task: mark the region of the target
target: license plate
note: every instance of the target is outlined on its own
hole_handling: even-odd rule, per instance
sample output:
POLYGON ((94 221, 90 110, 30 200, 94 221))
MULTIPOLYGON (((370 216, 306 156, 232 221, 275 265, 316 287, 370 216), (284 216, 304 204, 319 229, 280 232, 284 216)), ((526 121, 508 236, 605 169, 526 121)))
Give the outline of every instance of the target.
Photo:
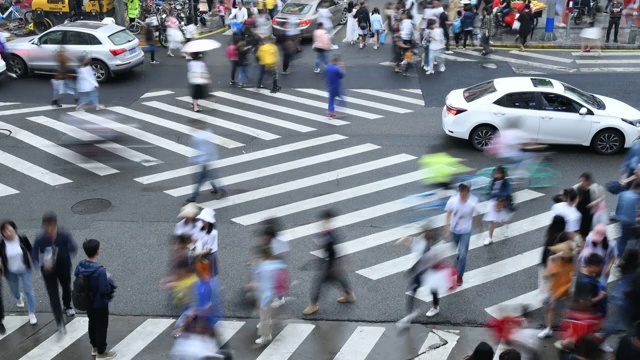
POLYGON ((135 54, 137 51, 137 46, 136 48, 130 49, 129 52, 131 54, 135 54))

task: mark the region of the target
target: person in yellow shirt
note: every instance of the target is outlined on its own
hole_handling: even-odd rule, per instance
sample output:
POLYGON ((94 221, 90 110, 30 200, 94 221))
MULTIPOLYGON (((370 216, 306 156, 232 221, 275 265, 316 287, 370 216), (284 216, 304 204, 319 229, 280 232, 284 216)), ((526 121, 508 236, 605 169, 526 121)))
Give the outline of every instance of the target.
POLYGON ((264 88, 262 82, 265 72, 268 71, 272 73, 273 83, 271 93, 276 93, 281 89, 278 85, 278 66, 280 61, 279 50, 277 46, 274 43, 273 38, 263 39, 257 51, 257 56, 260 66, 257 88, 264 88))
POLYGON ((269 14, 270 18, 273 19, 276 15, 278 9, 277 4, 277 0, 265 0, 265 4, 269 14))

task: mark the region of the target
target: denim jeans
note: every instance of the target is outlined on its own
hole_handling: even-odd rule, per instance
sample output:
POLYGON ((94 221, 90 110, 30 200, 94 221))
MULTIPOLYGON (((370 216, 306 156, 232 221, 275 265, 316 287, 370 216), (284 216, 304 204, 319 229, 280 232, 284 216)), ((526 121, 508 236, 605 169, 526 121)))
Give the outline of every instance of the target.
POLYGON ((340 106, 344 107, 345 105, 344 97, 343 93, 341 89, 330 89, 329 91, 328 104, 328 110, 329 114, 333 114, 335 111, 335 99, 338 98, 339 100, 339 106, 340 106))
POLYGON ((471 233, 464 233, 460 234, 452 232, 451 235, 453 240, 458 247, 458 263, 457 268, 458 274, 461 278, 464 274, 466 263, 466 259, 469 248, 470 242, 471 233))
POLYGON ((9 272, 6 274, 12 295, 17 299, 21 298, 20 297, 20 288, 19 283, 21 279, 23 284, 23 289, 26 296, 28 308, 28 313, 35 313, 35 298, 32 283, 32 271, 27 271, 21 274, 9 272))
POLYGON ((315 69, 320 69, 321 64, 328 64, 327 57, 327 51, 316 51, 317 57, 316 55, 315 65, 315 69))
POLYGON ((94 90, 87 92, 80 92, 78 93, 79 97, 79 104, 87 104, 98 105, 99 103, 98 92, 95 88, 94 90))
POLYGON ((238 83, 241 85, 246 85, 246 81, 250 80, 249 79, 248 70, 248 66, 238 66, 238 83))
POLYGON ((622 222, 620 222, 621 230, 621 236, 617 240, 616 244, 617 256, 621 258, 626 248, 628 241, 632 239, 632 228, 634 224, 622 222))
POLYGON ((211 168, 206 164, 202 166, 202 167, 200 172, 196 175, 196 185, 193 192, 192 196, 189 200, 195 202, 199 194, 200 189, 203 183, 204 183, 208 180, 213 189, 221 189, 221 187, 217 187, 215 183, 216 173, 214 168, 211 168))

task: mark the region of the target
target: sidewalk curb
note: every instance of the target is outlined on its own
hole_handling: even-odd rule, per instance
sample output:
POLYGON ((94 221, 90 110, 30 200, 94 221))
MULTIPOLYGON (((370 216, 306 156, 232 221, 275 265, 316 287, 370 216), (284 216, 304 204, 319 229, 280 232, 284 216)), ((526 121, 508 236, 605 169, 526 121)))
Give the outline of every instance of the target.
MULTIPOLYGON (((560 49, 575 50, 580 51, 580 46, 574 43, 528 43, 524 46, 528 50, 560 49)), ((640 50, 640 45, 636 44, 635 45, 621 44, 603 44, 602 49, 604 51, 621 51, 619 50, 628 51, 633 51, 640 50)), ((519 44, 506 42, 494 42, 492 45, 493 48, 497 48, 520 49, 519 44)))

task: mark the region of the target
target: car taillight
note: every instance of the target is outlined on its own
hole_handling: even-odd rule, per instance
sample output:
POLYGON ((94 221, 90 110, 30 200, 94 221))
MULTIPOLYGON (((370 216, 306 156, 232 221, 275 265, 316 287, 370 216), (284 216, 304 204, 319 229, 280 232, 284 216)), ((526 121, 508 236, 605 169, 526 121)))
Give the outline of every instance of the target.
POLYGON ((111 49, 109 50, 110 52, 113 56, 117 56, 122 54, 126 52, 127 50, 123 48, 119 48, 121 49, 111 49))
POLYGON ((452 107, 448 105, 446 105, 447 111, 451 114, 455 116, 462 113, 466 111, 466 109, 460 109, 452 107))
POLYGON ((277 25, 277 21, 275 17, 273 18, 272 19, 272 23, 273 25, 277 25))
POLYGON ((300 21, 300 22, 299 26, 304 27, 309 26, 311 24, 312 20, 313 19, 307 19, 300 21))

